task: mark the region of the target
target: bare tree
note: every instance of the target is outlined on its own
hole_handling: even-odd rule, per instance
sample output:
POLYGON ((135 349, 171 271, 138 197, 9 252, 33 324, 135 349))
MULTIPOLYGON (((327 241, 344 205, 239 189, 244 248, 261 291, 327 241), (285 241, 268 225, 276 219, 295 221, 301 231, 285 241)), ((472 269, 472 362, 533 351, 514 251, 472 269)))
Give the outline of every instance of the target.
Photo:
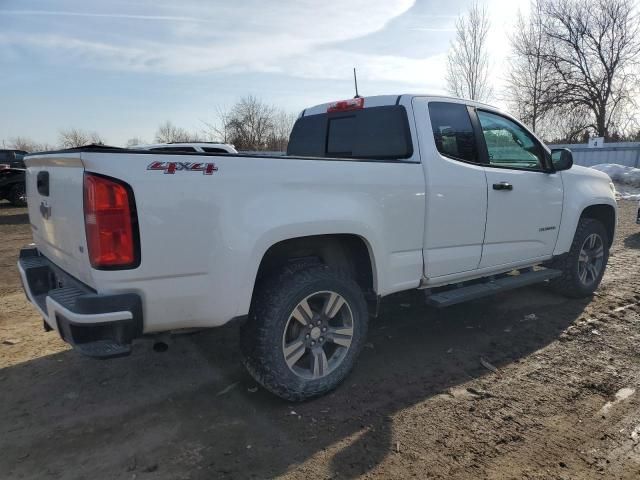
POLYGON ((167 143, 176 142, 180 143, 195 142, 199 141, 198 135, 190 132, 183 128, 173 125, 170 121, 166 121, 158 127, 155 137, 156 142, 161 143, 167 143))
POLYGON ((269 138, 267 148, 271 151, 277 151, 282 152, 286 151, 290 134, 294 124, 297 118, 296 114, 280 110, 275 113, 273 120, 273 130, 269 138))
POLYGON ((104 139, 96 132, 85 131, 77 128, 70 128, 70 129, 59 130, 59 143, 62 148, 75 148, 90 144, 105 144, 104 139))
POLYGON ((216 106, 216 112, 217 122, 213 123, 202 121, 205 127, 204 129, 205 135, 209 141, 213 141, 223 143, 231 143, 230 137, 231 135, 230 124, 231 126, 230 117, 231 113, 229 109, 221 106, 216 106))
POLYGON ((574 107, 563 105, 557 105, 545 113, 544 118, 540 119, 538 125, 538 134, 542 135, 548 143, 555 143, 559 144, 568 143, 586 143, 589 137, 589 123, 590 125, 589 113, 585 107, 574 107))
POLYGON ((213 129, 213 133, 220 137, 226 142, 232 143, 240 150, 265 150, 270 148, 276 126, 277 108, 270 106, 251 94, 242 98, 228 110, 218 109, 219 122, 213 129))
POLYGON ((126 147, 130 147, 147 143, 147 142, 142 139, 139 137, 132 137, 126 141, 126 147))
POLYGON ((474 3, 466 14, 458 18, 456 22, 456 37, 452 42, 449 50, 446 80, 448 91, 455 96, 474 100, 485 101, 491 97, 492 89, 488 82, 489 66, 489 57, 486 43, 490 24, 486 9, 474 3))
POLYGON ((554 72, 551 94, 556 102, 568 107, 583 109, 588 113, 589 123, 588 128, 599 136, 608 137, 613 123, 623 105, 630 100, 631 92, 639 82, 637 69, 640 52, 640 28, 633 0, 542 0, 543 24, 544 32, 548 39, 543 56, 554 72))
POLYGON ((44 151, 55 150, 56 146, 45 143, 39 143, 29 138, 19 136, 9 139, 8 147, 12 149, 22 150, 29 152, 40 152, 44 151))
POLYGON ((638 101, 640 94, 637 89, 630 93, 626 99, 620 104, 613 115, 611 124, 609 130, 609 134, 611 138, 615 137, 622 141, 637 141, 637 135, 640 130, 640 118, 638 101))
POLYGON ((27 152, 38 151, 35 147, 36 147, 36 142, 31 139, 24 137, 20 137, 9 138, 8 148, 13 149, 27 151, 27 152))
POLYGON ((230 113, 230 123, 228 126, 231 132, 231 141, 241 149, 252 150, 261 150, 266 148, 267 140, 274 127, 273 117, 275 112, 275 108, 264 103, 256 97, 250 95, 241 99, 232 109, 230 113))
POLYGON ((506 97, 513 111, 536 132, 540 121, 554 106, 550 93, 553 80, 553 70, 545 58, 548 39, 544 30, 541 0, 532 0, 531 5, 531 12, 528 18, 519 13, 517 19, 514 33, 510 38, 512 55, 509 61, 509 70, 506 82, 506 97))

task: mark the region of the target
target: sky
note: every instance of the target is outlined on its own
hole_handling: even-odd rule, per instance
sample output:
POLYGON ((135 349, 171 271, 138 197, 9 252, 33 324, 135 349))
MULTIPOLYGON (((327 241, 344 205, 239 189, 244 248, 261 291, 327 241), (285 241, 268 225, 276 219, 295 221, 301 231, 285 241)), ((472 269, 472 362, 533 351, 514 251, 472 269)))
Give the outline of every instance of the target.
MULTIPOLYGON (((455 18, 466 11, 473 0, 271 0, 200 1, 196 0, 0 0, 0 122, 0 142, 19 136, 56 145, 60 128, 79 128, 100 133, 109 145, 123 145, 133 136, 151 142, 158 125, 167 120, 193 131, 202 129, 205 122, 215 122, 217 108, 227 108, 244 95, 252 94, 287 111, 298 112, 311 105, 353 97, 352 67, 357 67, 360 94, 445 93, 446 54, 455 33, 455 18)), ((512 31, 518 9, 526 11, 529 0, 488 0, 481 2, 490 14, 491 28, 488 43, 491 56, 491 81, 498 92, 505 78, 505 60, 509 54, 508 34, 512 31)))

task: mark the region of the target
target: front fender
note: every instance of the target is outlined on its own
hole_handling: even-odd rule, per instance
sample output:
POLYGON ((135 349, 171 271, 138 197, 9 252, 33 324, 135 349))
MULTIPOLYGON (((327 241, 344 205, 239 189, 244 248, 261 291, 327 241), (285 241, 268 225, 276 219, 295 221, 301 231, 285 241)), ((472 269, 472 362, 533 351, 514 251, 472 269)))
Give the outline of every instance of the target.
POLYGON ((617 217, 617 205, 614 194, 609 184, 610 180, 608 176, 592 169, 581 167, 575 167, 563 173, 564 200, 560 230, 554 251, 555 256, 569 251, 580 219, 583 213, 588 207, 598 205, 607 205, 612 207, 617 217))

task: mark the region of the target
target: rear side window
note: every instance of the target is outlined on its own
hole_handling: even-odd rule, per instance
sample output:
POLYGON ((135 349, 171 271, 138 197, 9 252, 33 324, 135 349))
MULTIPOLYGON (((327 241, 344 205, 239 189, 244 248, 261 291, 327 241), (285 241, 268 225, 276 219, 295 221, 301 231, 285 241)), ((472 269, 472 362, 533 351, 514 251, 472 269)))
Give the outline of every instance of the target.
POLYGON ((209 153, 228 153, 227 150, 221 148, 211 147, 202 147, 203 151, 209 153))
POLYGON ((347 112, 336 112, 306 116, 298 119, 293 127, 288 146, 287 155, 304 156, 350 158, 393 159, 409 158, 413 152, 406 110, 403 106, 391 105, 389 106, 373 107, 347 112))
POLYGON ((469 114, 465 105, 445 102, 431 102, 429 105, 429 111, 436 148, 443 155, 457 159, 470 162, 478 162, 478 156, 476 142, 469 114))
POLYGON ((176 147, 158 147, 150 149, 150 151, 157 152, 196 152, 196 149, 192 147, 182 146, 178 146, 176 147))

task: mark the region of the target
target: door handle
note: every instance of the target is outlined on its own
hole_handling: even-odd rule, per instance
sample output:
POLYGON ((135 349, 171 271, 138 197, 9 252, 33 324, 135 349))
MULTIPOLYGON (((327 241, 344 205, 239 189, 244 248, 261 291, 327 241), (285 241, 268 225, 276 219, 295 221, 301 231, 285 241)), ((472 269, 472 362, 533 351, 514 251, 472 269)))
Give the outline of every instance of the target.
POLYGON ((493 189, 496 190, 513 190, 513 185, 507 182, 501 182, 493 184, 493 189))

